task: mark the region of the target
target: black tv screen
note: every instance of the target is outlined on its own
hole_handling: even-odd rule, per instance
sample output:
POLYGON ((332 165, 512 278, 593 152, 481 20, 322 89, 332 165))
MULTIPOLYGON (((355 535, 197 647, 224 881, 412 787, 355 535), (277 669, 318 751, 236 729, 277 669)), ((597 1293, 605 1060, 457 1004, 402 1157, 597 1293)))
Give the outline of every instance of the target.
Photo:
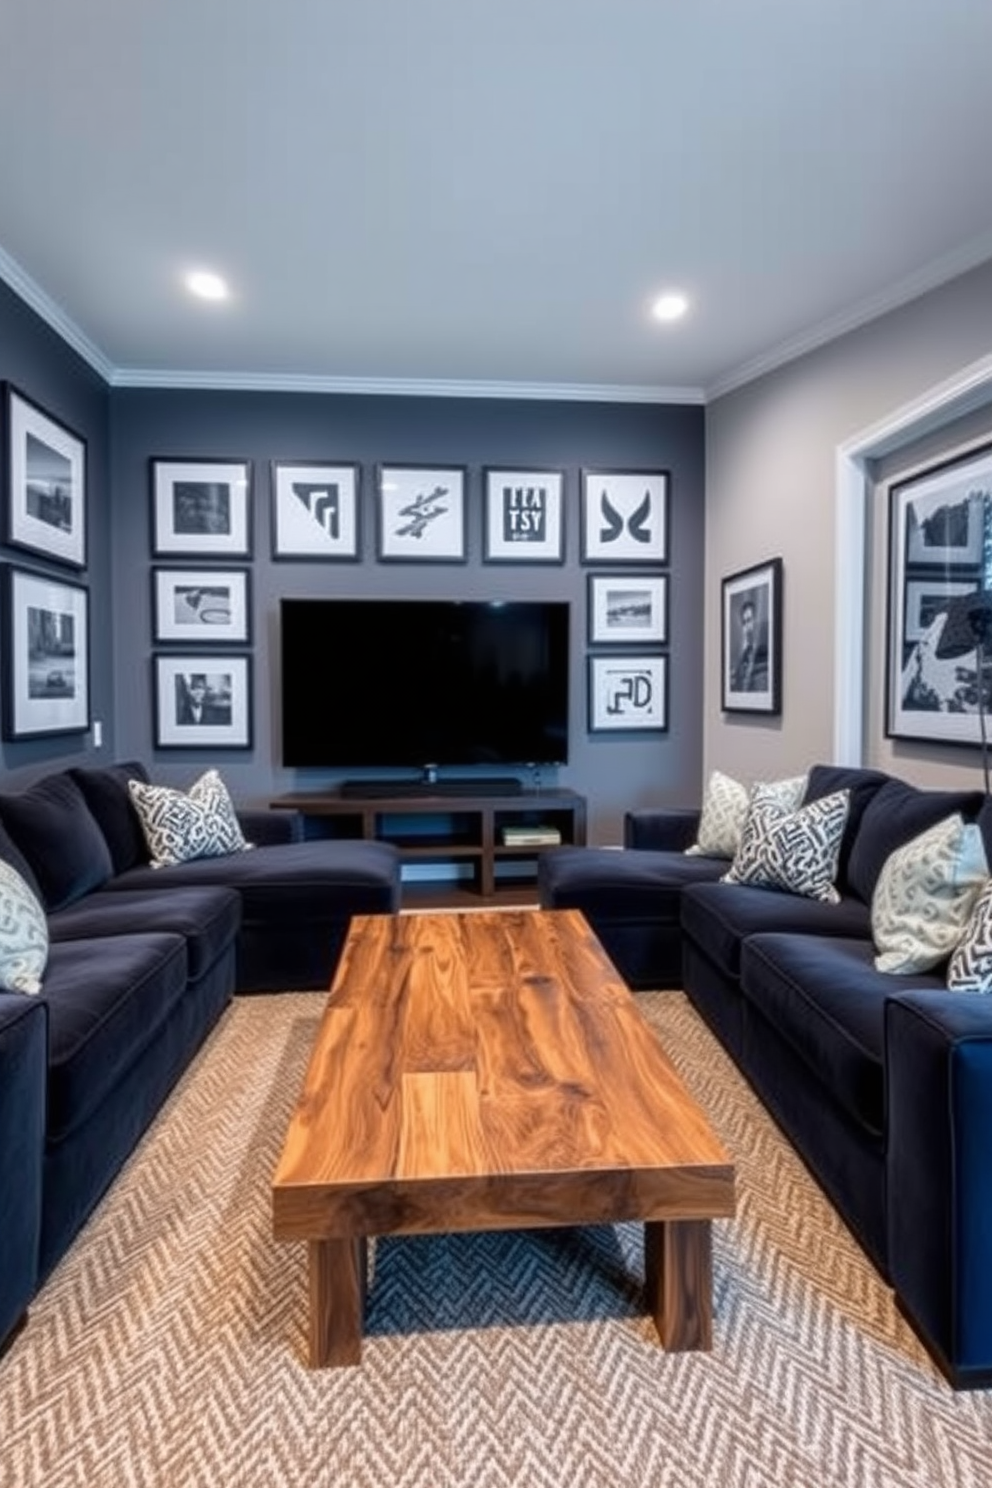
POLYGON ((569 607, 566 602, 303 599, 281 600, 281 716, 284 765, 300 767, 398 767, 557 764, 567 761, 568 729, 569 607))

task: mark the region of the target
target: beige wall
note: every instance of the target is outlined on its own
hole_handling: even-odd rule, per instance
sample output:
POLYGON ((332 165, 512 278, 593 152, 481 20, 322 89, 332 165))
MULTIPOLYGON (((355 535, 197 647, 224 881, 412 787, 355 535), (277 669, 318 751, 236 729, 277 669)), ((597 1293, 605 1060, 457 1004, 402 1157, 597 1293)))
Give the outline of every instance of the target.
MULTIPOLYGON (((992 352, 992 262, 714 402, 707 408, 707 490, 704 771, 719 768, 746 780, 796 773, 812 762, 831 760, 833 747, 836 464, 837 447, 992 352), (784 561, 783 706, 780 718, 720 712, 720 578, 776 555, 784 561)), ((883 508, 888 479, 992 429, 992 409, 885 460, 873 495, 868 524, 865 760, 924 783, 974 779, 978 751, 892 742, 883 738, 885 529, 883 508)))

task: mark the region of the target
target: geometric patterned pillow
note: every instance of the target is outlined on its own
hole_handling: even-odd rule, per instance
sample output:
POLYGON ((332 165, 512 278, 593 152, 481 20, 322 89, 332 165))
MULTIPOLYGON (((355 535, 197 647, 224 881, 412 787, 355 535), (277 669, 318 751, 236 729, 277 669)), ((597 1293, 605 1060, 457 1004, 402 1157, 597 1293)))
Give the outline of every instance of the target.
POLYGON ((685 850, 686 854, 733 858, 738 850, 750 803, 756 792, 762 792, 762 799, 772 800, 790 812, 800 803, 808 780, 805 775, 773 782, 756 784, 750 793, 745 785, 714 769, 707 784, 695 844, 685 850))
POLYGON ((956 812, 892 852, 886 860, 873 893, 871 911, 872 933, 877 953, 874 964, 879 971, 901 974, 927 971, 951 956, 963 934, 976 900, 989 877, 981 830, 975 822, 965 823, 961 814, 956 812))
POLYGON ((44 909, 22 876, 4 860, 0 860, 0 989, 34 995, 41 991, 41 978, 47 963, 49 947, 48 925, 44 909))
POLYGON ((849 809, 850 791, 842 790, 791 811, 786 810, 756 786, 742 834, 740 846, 732 864, 721 881, 777 889, 829 903, 838 903, 839 897, 834 885, 840 849, 849 809))
POLYGON ((992 994, 992 879, 988 879, 974 905, 963 936, 953 953, 948 970, 947 983, 948 990, 988 994, 992 994))
POLYGON ((209 770, 186 792, 167 787, 150 785, 133 779, 128 782, 129 791, 139 816, 150 854, 151 866, 156 868, 206 857, 221 856, 246 849, 252 845, 245 841, 228 791, 217 770, 209 770))

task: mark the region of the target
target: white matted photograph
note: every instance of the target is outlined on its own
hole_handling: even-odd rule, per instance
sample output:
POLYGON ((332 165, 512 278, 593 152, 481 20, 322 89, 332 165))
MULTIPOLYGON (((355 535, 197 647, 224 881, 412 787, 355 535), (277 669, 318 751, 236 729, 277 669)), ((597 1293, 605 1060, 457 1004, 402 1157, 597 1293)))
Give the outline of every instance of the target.
POLYGON ((667 657, 662 655, 646 656, 593 655, 588 658, 588 726, 590 732, 645 731, 664 732, 668 726, 667 687, 667 657))
POLYGON ((274 462, 272 470, 273 515, 272 519, 273 557, 277 559, 297 559, 355 561, 359 558, 359 505, 360 473, 358 464, 292 463, 274 462))
POLYGON ((724 578, 721 582, 721 709, 727 712, 748 712, 775 715, 781 712, 783 566, 782 559, 776 558, 724 578))
POLYGON ((250 639, 249 572, 245 569, 196 569, 156 567, 152 569, 153 592, 153 638, 155 642, 177 642, 189 644, 228 642, 246 644, 250 639))
POLYGON ((532 470, 487 468, 484 473, 485 518, 484 525, 484 561, 519 563, 529 562, 561 564, 564 560, 563 473, 559 470, 532 470))
POLYGON ((248 461, 153 459, 151 465, 153 552, 155 556, 207 556, 248 557, 251 553, 251 467, 248 461))
POLYGON ((7 383, 5 402, 7 429, 7 467, 5 473, 5 530, 7 543, 79 569, 86 567, 86 441, 7 383))
POLYGON ((250 658, 246 656, 212 655, 159 655, 153 656, 153 686, 155 725, 155 745, 159 748, 249 748, 251 744, 251 695, 250 658))
POLYGON ((583 563, 607 565, 616 563, 661 564, 668 562, 667 498, 668 473, 663 471, 608 471, 588 469, 582 472, 581 530, 581 558, 583 563))
POLYGON ((406 466, 380 466, 378 473, 378 556, 381 561, 410 561, 465 562, 467 557, 465 515, 465 467, 406 466))
POLYGON ((4 714, 2 735, 9 740, 85 731, 89 726, 88 592, 84 587, 6 565, 3 569, 4 612, 3 641, 4 714))
POLYGON ((590 644, 614 644, 667 643, 667 575, 598 574, 589 576, 588 595, 588 639, 590 644))

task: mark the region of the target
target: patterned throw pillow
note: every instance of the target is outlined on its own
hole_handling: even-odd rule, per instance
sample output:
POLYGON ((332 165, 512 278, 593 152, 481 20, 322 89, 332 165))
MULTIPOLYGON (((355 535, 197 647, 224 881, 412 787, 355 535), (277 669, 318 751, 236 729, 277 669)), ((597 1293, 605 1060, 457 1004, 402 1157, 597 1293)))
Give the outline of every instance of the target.
POLYGON ((956 812, 891 853, 882 868, 872 898, 871 915, 876 969, 887 973, 906 974, 929 970, 951 955, 962 936, 974 906, 989 874, 980 828, 956 812))
POLYGON ((949 990, 988 994, 992 994, 992 879, 988 879, 974 904, 962 938, 953 953, 948 970, 947 985, 949 990))
POLYGON ((839 791, 791 811, 783 809, 766 787, 755 787, 737 855, 721 881, 777 889, 829 903, 838 903, 839 896, 834 885, 841 843, 848 814, 850 795, 848 790, 839 791))
POLYGON ((48 925, 43 907, 22 876, 4 860, 0 860, 0 989, 34 995, 41 991, 41 979, 47 964, 49 945, 48 925))
POLYGON ((204 857, 220 856, 247 849, 252 845, 245 841, 228 791, 217 771, 209 770, 187 792, 167 787, 150 785, 133 779, 128 782, 129 791, 139 816, 150 854, 151 866, 156 868, 204 857))
MULTIPOLYGON (((704 798, 696 843, 685 850, 685 854, 733 858, 738 849, 752 794, 744 785, 715 769, 710 776, 704 798)), ((807 776, 802 776, 758 785, 753 788, 767 793, 787 810, 792 810, 798 805, 805 791, 807 776)))

